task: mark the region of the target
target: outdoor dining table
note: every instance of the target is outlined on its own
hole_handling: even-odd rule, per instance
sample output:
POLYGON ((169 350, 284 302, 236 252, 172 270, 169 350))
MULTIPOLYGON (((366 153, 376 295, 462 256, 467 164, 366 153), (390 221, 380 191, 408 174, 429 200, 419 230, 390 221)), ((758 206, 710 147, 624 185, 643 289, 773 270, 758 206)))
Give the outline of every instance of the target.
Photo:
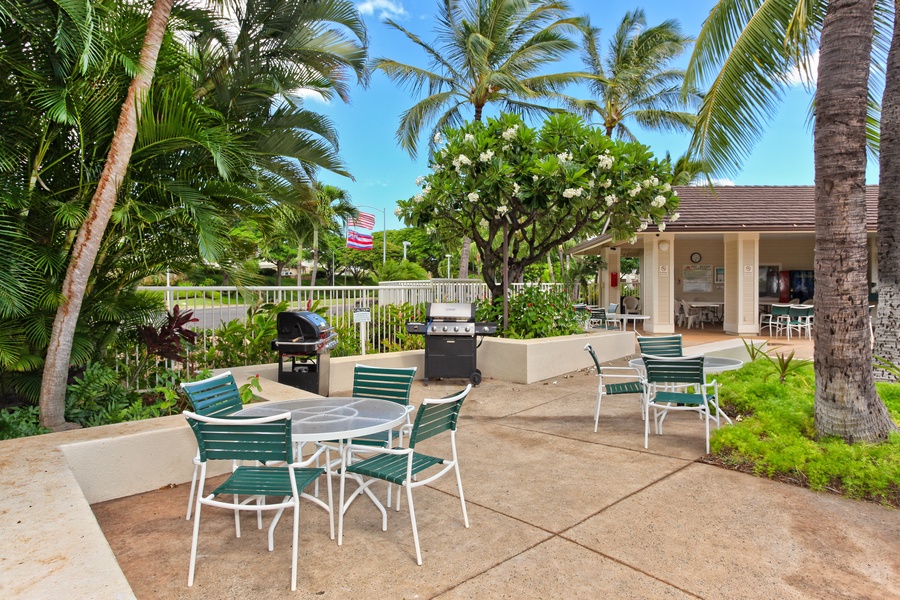
MULTIPOLYGON (((234 416, 259 417, 291 412, 292 440, 298 447, 304 443, 317 442, 348 442, 354 438, 359 438, 383 431, 395 429, 405 424, 407 420, 408 406, 387 400, 351 397, 323 397, 299 399, 268 403, 243 409, 234 416)), ((382 505, 367 487, 365 492, 376 505, 382 505)))
POLYGON ((627 332, 627 326, 630 319, 633 323, 633 331, 636 331, 637 321, 644 321, 650 318, 650 315, 630 314, 622 314, 617 313, 613 314, 607 314, 607 320, 616 320, 623 321, 623 330, 627 332))
POLYGON ((406 423, 407 407, 392 401, 376 399, 347 397, 324 397, 320 398, 308 398, 275 402, 249 407, 237 412, 235 416, 259 417, 290 412, 292 416, 292 439, 295 443, 320 442, 335 440, 344 440, 363 437, 379 432, 394 429, 406 423))
MULTIPOLYGON (((704 370, 705 374, 710 374, 739 369, 744 365, 743 361, 738 359, 723 357, 711 357, 704 357, 704 370)), ((644 361, 641 357, 629 360, 629 366, 644 371, 644 361)))

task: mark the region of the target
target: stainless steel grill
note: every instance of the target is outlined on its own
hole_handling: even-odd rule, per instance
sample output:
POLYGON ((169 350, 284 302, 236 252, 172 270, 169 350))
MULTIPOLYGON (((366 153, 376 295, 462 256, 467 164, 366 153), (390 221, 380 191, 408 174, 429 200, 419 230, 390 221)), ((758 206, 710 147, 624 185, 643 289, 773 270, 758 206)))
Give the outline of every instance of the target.
POLYGON ((330 351, 338 344, 338 337, 333 327, 320 315, 309 311, 286 311, 276 315, 277 339, 270 345, 279 353, 279 363, 278 382, 289 385, 324 396, 329 395, 330 351))
POLYGON ((425 360, 424 381, 426 385, 431 378, 468 378, 475 386, 481 382, 482 375, 476 364, 476 351, 480 342, 476 344, 476 337, 497 334, 497 323, 475 322, 475 308, 473 304, 463 303, 431 303, 426 308, 426 323, 407 323, 406 328, 409 333, 425 335, 425 360))

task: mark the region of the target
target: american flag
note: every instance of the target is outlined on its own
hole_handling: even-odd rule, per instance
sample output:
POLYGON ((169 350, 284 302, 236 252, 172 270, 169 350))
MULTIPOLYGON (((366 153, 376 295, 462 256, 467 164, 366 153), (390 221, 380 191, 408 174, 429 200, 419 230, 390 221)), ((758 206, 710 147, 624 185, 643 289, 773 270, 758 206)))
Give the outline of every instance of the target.
POLYGON ((350 217, 348 221, 348 227, 358 227, 371 230, 375 227, 375 215, 363 212, 359 212, 357 218, 350 217))
POLYGON ((348 230, 346 247, 348 248, 362 250, 373 250, 373 236, 362 234, 352 230, 348 230))

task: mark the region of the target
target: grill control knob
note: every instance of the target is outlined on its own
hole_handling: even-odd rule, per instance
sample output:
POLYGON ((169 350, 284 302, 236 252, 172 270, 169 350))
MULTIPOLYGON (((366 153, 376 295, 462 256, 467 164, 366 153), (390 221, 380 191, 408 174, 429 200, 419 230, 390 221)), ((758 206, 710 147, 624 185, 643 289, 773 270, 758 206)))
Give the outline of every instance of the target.
POLYGON ((469 332, 470 331, 470 327, 469 326, 465 326, 464 330, 465 332, 469 332))
POLYGON ((438 329, 434 326, 432 326, 431 329, 432 332, 434 332, 438 329))
POLYGON ((459 327, 457 326, 456 325, 453 329, 454 332, 458 332, 459 331, 459 327))
POLYGON ((443 326, 442 329, 442 331, 446 332, 449 329, 445 326, 443 326))

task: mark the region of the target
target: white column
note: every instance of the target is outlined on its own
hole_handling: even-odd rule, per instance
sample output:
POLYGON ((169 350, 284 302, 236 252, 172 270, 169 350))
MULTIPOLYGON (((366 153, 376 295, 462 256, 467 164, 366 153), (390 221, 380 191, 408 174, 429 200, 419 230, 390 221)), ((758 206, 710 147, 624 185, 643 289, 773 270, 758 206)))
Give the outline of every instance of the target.
POLYGON ((725 277, 725 308, 724 331, 730 334, 756 334, 759 330, 759 308, 758 278, 759 256, 759 233, 730 233, 724 235, 725 277))
POLYGON ((643 234, 644 248, 644 257, 641 276, 641 291, 642 313, 650 317, 643 325, 646 333, 663 334, 675 333, 674 310, 674 282, 676 274, 674 272, 674 252, 675 240, 673 234, 643 234))
POLYGON ((600 306, 605 307, 612 303, 618 304, 620 300, 621 281, 616 287, 612 287, 610 273, 614 272, 620 275, 621 252, 617 247, 602 248, 601 255, 607 266, 600 270, 600 306))

